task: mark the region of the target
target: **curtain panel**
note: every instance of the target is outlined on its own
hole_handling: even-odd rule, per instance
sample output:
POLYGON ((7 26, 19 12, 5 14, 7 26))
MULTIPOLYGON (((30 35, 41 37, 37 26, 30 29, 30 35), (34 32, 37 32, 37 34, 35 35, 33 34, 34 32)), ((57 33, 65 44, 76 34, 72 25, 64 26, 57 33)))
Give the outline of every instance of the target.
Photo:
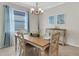
POLYGON ((4 43, 4 47, 9 47, 10 45, 10 19, 9 10, 9 6, 5 5, 3 6, 4 10, 4 19, 3 23, 4 27, 3 25, 3 31, 4 43))

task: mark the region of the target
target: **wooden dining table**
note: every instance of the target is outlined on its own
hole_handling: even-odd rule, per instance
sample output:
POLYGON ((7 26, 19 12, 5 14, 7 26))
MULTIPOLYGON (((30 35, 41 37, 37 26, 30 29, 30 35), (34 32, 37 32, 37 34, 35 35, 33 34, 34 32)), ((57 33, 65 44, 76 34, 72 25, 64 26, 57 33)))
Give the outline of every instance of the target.
POLYGON ((41 56, 45 56, 45 50, 48 46, 49 48, 49 41, 46 40, 40 37, 32 37, 28 35, 24 35, 25 44, 26 43, 27 43, 35 47, 40 49, 40 54, 41 56))

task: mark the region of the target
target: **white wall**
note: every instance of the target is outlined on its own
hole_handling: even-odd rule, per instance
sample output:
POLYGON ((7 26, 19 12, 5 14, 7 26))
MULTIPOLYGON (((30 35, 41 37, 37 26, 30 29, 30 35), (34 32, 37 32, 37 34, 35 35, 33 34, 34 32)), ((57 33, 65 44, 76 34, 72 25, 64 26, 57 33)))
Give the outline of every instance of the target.
MULTIPOLYGON (((0 48, 3 46, 4 42, 3 38, 2 40, 3 27, 3 16, 4 18, 3 13, 3 5, 8 5, 13 8, 19 10, 25 11, 29 11, 29 9, 23 7, 10 3, 6 3, 0 2, 0 48)), ((31 30, 30 31, 32 32, 35 31, 33 32, 37 31, 37 20, 36 22, 37 18, 35 15, 31 15, 30 13, 29 17, 30 16, 29 20, 30 18, 30 28, 31 30)), ((12 43, 10 44, 14 44, 14 40, 11 40, 12 43)))
POLYGON ((45 32, 45 29, 49 27, 53 27, 57 24, 49 25, 48 22, 48 17, 51 16, 56 15, 60 13, 64 13, 65 15, 65 24, 63 25, 59 25, 60 28, 64 28, 67 29, 67 44, 68 44, 79 47, 79 3, 75 2, 73 3, 67 3, 60 5, 56 7, 45 10, 43 15, 40 16, 40 21, 41 35, 43 36, 45 32))

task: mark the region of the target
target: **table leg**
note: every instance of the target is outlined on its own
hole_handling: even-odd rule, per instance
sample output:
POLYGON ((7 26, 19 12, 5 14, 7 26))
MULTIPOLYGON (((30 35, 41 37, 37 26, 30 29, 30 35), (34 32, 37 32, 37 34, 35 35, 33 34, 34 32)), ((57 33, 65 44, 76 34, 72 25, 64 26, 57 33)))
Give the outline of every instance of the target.
POLYGON ((66 38, 66 31, 64 31, 64 37, 63 42, 63 46, 65 46, 66 38))

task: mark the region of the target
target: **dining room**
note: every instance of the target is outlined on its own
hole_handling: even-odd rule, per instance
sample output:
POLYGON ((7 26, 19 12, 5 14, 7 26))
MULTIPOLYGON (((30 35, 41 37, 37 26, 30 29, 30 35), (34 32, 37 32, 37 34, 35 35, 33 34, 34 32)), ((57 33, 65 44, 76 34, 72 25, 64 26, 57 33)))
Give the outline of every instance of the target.
POLYGON ((79 30, 78 32, 79 28, 78 29, 79 24, 78 22, 79 16, 79 11, 78 13, 79 7, 79 2, 0 2, 0 9, 1 7, 0 14, 0 28, 0 56, 79 56, 79 30), (3 17, 4 14, 4 19, 3 17))

